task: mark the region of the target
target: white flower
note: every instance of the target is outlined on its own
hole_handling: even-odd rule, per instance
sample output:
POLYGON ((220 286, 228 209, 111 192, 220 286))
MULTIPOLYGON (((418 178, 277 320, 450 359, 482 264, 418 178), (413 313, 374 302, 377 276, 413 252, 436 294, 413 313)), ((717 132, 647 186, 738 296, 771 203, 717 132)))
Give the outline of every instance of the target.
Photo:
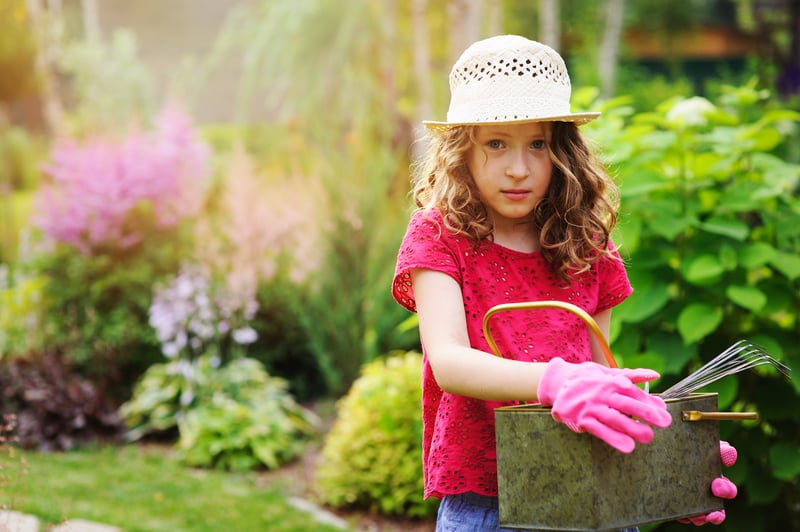
POLYGON ((195 368, 191 361, 186 360, 182 359, 177 362, 177 367, 179 374, 189 381, 194 380, 195 368))
POLYGON ((245 327, 243 328, 237 329, 232 332, 232 336, 234 341, 238 344, 243 345, 250 344, 256 341, 258 337, 258 335, 256 331, 250 327, 245 327))
POLYGON ((185 330, 181 330, 176 333, 174 340, 174 343, 181 349, 187 345, 188 337, 185 330))
POLYGON ((716 107, 708 100, 702 97, 697 96, 677 102, 667 113, 666 116, 667 120, 680 126, 705 126, 708 122, 708 116, 716 111, 716 107))
POLYGON ((189 406, 192 402, 194 398, 194 394, 192 390, 186 389, 181 393, 180 398, 180 404, 183 406, 189 406))

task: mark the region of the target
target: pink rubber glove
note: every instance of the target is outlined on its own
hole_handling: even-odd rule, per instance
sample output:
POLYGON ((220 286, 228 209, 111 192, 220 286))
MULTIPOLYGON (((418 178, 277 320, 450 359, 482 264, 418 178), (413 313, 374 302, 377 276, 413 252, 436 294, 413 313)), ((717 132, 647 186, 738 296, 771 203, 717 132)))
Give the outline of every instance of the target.
MULTIPOLYGON (((724 476, 720 476, 712 481, 711 490, 714 496, 726 499, 732 499, 736 497, 738 490, 735 484, 724 476)), ((678 520, 678 522, 686 524, 692 524, 699 526, 709 523, 717 525, 725 521, 726 515, 724 509, 706 514, 678 520)), ((725 441, 720 441, 720 454, 723 464, 728 467, 732 466, 737 460, 738 454, 735 448, 725 441)))
POLYGON ((672 420, 664 402, 661 398, 646 393, 634 384, 654 380, 660 376, 657 372, 647 369, 627 369, 609 368, 593 362, 577 364, 568 363, 557 357, 547 364, 538 387, 538 399, 543 405, 552 405, 552 415, 555 420, 563 423, 576 432, 587 432, 601 439, 622 453, 629 453, 634 450, 636 442, 649 444, 654 435, 651 425, 661 428, 669 426, 672 420))

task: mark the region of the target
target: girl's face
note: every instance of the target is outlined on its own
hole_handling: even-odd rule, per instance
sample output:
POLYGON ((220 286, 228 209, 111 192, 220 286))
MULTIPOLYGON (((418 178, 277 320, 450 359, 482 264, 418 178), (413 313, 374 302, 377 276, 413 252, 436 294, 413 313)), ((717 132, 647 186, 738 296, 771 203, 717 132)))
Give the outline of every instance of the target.
POLYGON ((475 143, 468 153, 467 164, 483 202, 491 218, 495 232, 514 227, 529 220, 536 206, 546 193, 550 183, 553 168, 547 145, 550 141, 551 123, 534 123, 477 126, 475 130, 475 143))

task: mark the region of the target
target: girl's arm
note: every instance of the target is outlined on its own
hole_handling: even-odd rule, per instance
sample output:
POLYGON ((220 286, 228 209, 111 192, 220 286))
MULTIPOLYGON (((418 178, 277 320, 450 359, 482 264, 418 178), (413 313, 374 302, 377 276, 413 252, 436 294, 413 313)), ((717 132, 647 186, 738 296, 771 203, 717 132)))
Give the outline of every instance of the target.
POLYGON ((419 322, 420 338, 426 350, 436 381, 442 389, 450 393, 487 400, 508 401, 536 401, 538 384, 546 364, 524 362, 506 359, 472 348, 468 336, 461 290, 457 282, 446 274, 430 270, 412 270, 412 280, 419 322))
MULTIPOLYGON (((611 309, 607 309, 592 316, 603 334, 606 341, 608 341, 611 315, 611 309)), ((592 357, 592 361, 608 367, 608 363, 599 343, 593 334, 590 334, 592 357)))

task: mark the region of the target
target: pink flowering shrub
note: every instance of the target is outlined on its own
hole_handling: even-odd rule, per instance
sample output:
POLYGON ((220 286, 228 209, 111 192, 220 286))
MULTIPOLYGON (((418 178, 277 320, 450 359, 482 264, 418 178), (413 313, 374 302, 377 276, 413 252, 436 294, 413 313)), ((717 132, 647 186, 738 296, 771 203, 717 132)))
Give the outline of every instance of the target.
POLYGON ((237 298, 242 308, 255 297, 260 284, 274 281, 281 273, 281 265, 287 270, 288 282, 299 285, 320 267, 319 240, 316 215, 321 201, 312 192, 318 184, 306 177, 275 175, 259 169, 252 157, 242 146, 235 145, 223 170, 223 179, 214 195, 216 207, 194 225, 194 251, 197 262, 209 266, 214 274, 222 279, 232 297, 237 298))
POLYGON ((191 245, 187 229, 205 203, 207 181, 211 178, 210 148, 199 136, 189 118, 177 109, 168 108, 157 117, 152 128, 135 130, 118 139, 90 136, 81 140, 63 140, 56 145, 45 168, 49 178, 41 190, 33 220, 44 236, 44 246, 36 246, 28 267, 46 279, 43 294, 44 308, 39 332, 42 344, 54 352, 63 353, 82 370, 102 380, 102 388, 125 394, 126 387, 148 366, 161 358, 159 341, 147 321, 154 285, 176 274, 191 245))
POLYGON ((199 139, 188 117, 176 109, 167 107, 158 117, 153 131, 134 131, 120 141, 97 138, 90 138, 82 142, 66 139, 56 145, 44 170, 52 179, 42 187, 36 224, 49 237, 88 254, 99 248, 125 249, 142 241, 146 224, 157 230, 173 229, 181 220, 196 214, 202 206, 204 183, 210 172, 208 146, 199 139), (142 220, 142 212, 148 214, 142 220))

